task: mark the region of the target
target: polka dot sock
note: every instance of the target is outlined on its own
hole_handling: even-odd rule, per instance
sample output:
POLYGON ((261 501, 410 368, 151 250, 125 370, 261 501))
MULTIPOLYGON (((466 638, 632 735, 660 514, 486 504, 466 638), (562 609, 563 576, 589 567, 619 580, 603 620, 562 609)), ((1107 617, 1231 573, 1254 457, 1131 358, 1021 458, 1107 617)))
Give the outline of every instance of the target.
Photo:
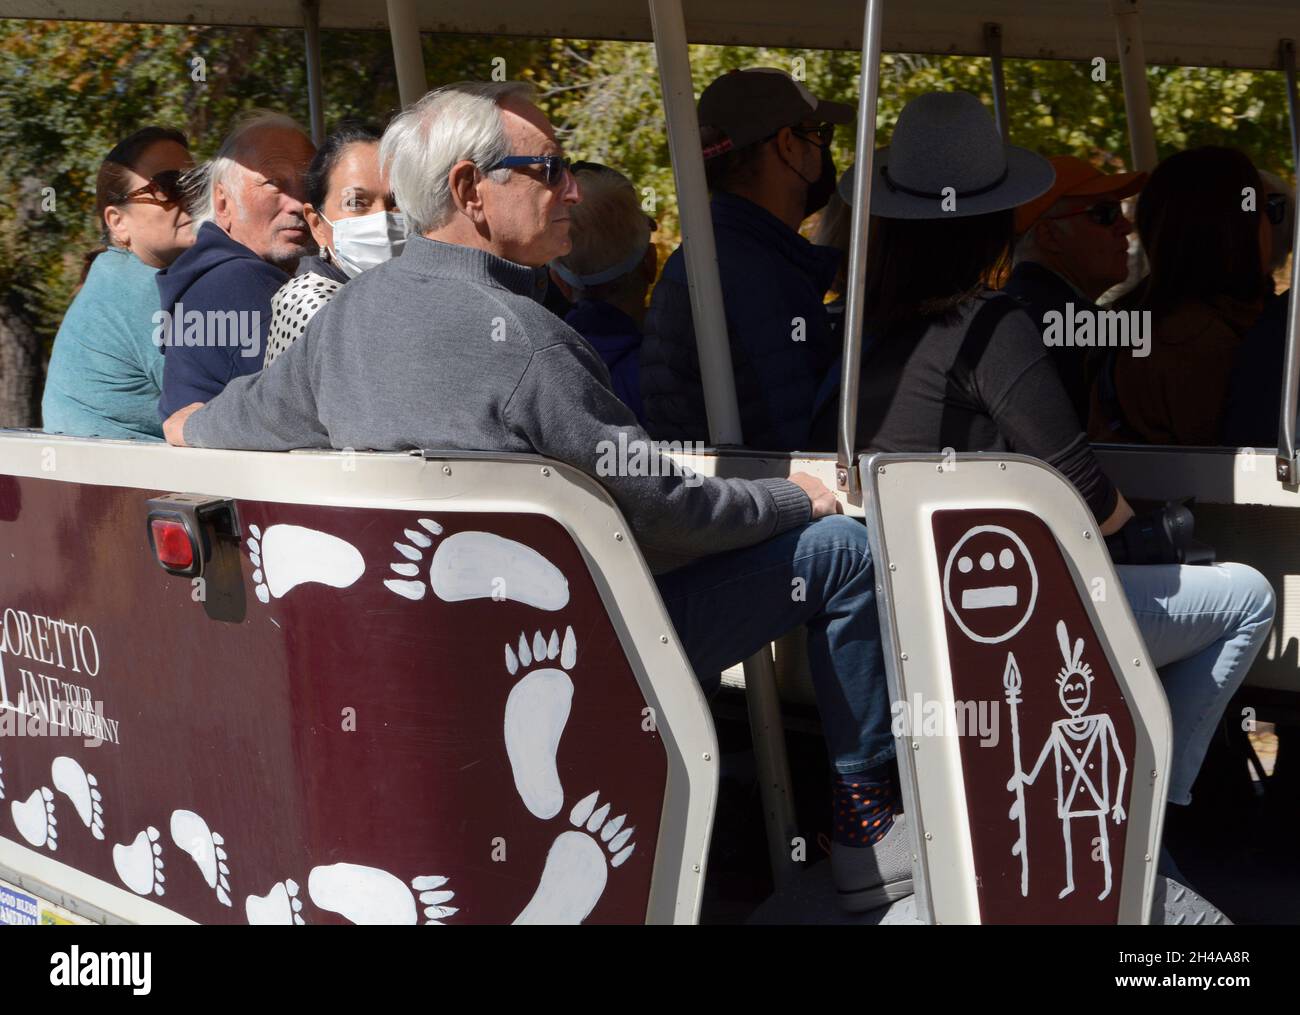
POLYGON ((902 810, 897 789, 889 764, 860 773, 834 776, 833 795, 833 841, 842 845, 861 847, 868 847, 877 843, 891 829, 895 816, 902 810))

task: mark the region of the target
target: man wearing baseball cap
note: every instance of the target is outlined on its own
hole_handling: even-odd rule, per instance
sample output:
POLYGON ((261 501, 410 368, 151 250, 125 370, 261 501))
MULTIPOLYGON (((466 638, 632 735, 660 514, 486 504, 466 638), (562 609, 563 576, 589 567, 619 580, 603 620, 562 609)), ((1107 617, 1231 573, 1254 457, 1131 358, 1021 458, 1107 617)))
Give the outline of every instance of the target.
MULTIPOLYGON (((1089 163, 1072 155, 1050 158, 1057 180, 1047 192, 1016 210, 1014 268, 1004 291, 1023 302, 1041 331, 1047 328, 1046 315, 1054 311, 1066 316, 1068 303, 1073 313, 1098 310, 1095 301, 1106 291, 1124 281, 1128 274, 1128 237, 1133 228, 1119 202, 1137 193, 1148 178, 1145 172, 1106 175, 1089 163)), ((1085 369, 1088 347, 1051 346, 1052 356, 1083 427, 1088 419, 1088 388, 1085 369)))
MULTIPOLYGON (((837 352, 823 300, 838 271, 840 252, 811 244, 797 232, 802 220, 824 207, 837 181, 830 149, 835 125, 853 121, 853 106, 821 100, 781 70, 761 68, 725 73, 704 90, 698 108, 718 260, 745 444, 772 450, 807 449, 816 390, 837 352)), ((654 294, 641 356, 642 391, 649 431, 658 438, 708 441, 709 435, 683 253, 680 248, 669 257, 654 294)))

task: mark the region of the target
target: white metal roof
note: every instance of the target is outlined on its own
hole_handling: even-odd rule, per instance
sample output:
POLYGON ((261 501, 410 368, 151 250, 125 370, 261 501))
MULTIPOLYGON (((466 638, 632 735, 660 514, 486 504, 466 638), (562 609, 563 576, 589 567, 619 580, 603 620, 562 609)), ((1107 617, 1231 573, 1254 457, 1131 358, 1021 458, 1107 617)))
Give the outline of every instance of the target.
MULTIPOLYGON (((1086 60, 1098 56, 1114 59, 1116 46, 1111 0, 886 0, 882 41, 887 52, 982 53, 982 23, 993 20, 1003 25, 1005 56, 1086 60)), ((1277 40, 1300 36, 1300 4, 1295 0, 1141 0, 1140 9, 1148 63, 1251 67, 1275 66, 1277 40)), ((587 38, 650 39, 648 3, 638 0, 414 0, 423 31, 587 38)), ((802 48, 859 48, 863 13, 863 0, 683 0, 691 41, 724 44, 753 44, 802 48)), ((277 26, 302 26, 302 11, 296 0, 0 0, 0 17, 277 26)), ((374 0, 321 0, 321 24, 328 28, 386 29, 386 4, 374 0)))

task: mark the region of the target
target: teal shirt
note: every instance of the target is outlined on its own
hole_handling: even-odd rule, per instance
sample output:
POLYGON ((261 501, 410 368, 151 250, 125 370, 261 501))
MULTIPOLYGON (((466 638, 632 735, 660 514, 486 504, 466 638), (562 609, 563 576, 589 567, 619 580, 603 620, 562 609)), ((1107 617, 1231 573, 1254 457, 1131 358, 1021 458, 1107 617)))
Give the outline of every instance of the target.
POLYGON ((55 338, 42 401, 43 426, 46 432, 125 439, 162 440, 162 429, 158 411, 165 357, 152 340, 160 301, 155 279, 157 271, 126 251, 110 248, 94 260, 85 282, 66 313, 55 338))

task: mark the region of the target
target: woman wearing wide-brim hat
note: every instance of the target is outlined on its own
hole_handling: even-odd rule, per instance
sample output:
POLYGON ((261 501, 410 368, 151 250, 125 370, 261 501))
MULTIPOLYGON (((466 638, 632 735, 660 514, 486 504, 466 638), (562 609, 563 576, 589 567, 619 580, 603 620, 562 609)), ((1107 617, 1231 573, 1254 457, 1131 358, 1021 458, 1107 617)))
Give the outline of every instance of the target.
MULTIPOLYGON (((989 114, 974 95, 930 92, 911 101, 899 116, 890 147, 877 151, 871 189, 871 231, 866 269, 864 347, 857 429, 857 447, 887 452, 992 451, 1031 455, 1055 467, 1079 489, 1105 534, 1129 541, 1133 511, 1099 466, 1034 322, 1017 301, 988 287, 1005 271, 1012 242, 1014 209, 1047 191, 1055 176, 1047 159, 1003 142, 989 114)), ((1221 714, 1267 637, 1275 608, 1271 587, 1256 570, 1240 564, 1199 565, 1117 565, 1117 572, 1168 697, 1173 720, 1174 750, 1168 795, 1171 804, 1189 804, 1191 787, 1221 714)), ((850 891, 861 853, 841 846, 835 875, 841 891, 850 891)), ((824 447, 834 447, 838 405, 833 402, 822 409, 814 429, 824 447)), ((852 169, 840 181, 841 196, 852 199, 852 169)))

